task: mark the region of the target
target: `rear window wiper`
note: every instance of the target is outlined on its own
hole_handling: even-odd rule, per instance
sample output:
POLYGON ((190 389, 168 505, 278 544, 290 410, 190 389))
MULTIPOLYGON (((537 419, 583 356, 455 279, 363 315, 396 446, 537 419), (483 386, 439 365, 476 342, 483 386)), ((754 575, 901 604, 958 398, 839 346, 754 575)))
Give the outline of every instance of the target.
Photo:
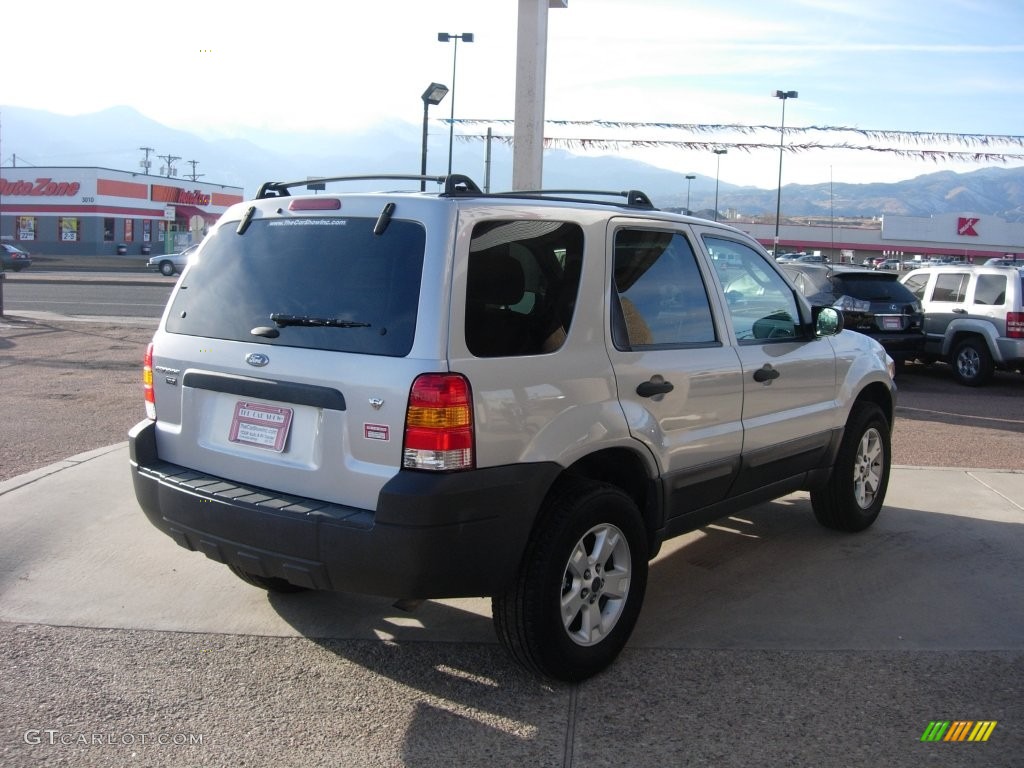
POLYGON ((353 328, 372 327, 369 323, 330 318, 312 317, 278 313, 271 313, 270 318, 279 328, 289 326, 322 327, 353 328))

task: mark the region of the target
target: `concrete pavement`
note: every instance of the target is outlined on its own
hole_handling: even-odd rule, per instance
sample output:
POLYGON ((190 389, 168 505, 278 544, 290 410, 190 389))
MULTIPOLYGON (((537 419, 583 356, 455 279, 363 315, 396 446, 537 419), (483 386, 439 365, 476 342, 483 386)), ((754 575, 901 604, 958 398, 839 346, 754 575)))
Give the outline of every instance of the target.
MULTIPOLYGON (((1 667, 0 765, 49 764, 69 745, 33 744, 22 732, 40 728, 39 704, 90 679, 89 669, 132 657, 138 682, 119 694, 113 682, 90 680, 99 697, 153 698, 147 720, 133 707, 90 721, 87 709, 66 711, 59 727, 85 733, 207 727, 206 742, 177 750, 143 746, 146 765, 268 764, 307 765, 914 765, 1020 765, 1024 733, 1024 472, 896 467, 884 510, 875 526, 858 536, 828 532, 815 524, 806 494, 794 494, 670 542, 654 562, 640 622, 622 658, 609 671, 579 686, 546 685, 529 677, 504 658, 491 628, 489 600, 433 600, 406 614, 381 598, 313 593, 273 597, 236 579, 225 567, 182 549, 150 526, 134 502, 124 443, 84 454, 0 484, 0 638, 19 651, 1 667), (998 720, 985 744, 932 744, 919 741, 930 720, 998 720), (289 746, 258 731, 269 712, 253 703, 278 695, 295 711, 274 713, 305 738, 289 746), (24 665, 48 660, 69 672, 54 682, 27 673, 24 665), (326 742, 309 730, 309 697, 322 703, 311 708, 332 723, 326 742), (197 646, 231 650, 222 668, 195 657, 197 646), (187 691, 177 691, 185 672, 207 676, 187 691), (235 685, 231 674, 250 675, 245 686, 235 685), (176 691, 169 701, 161 699, 161 687, 176 691)), ((126 745, 105 743, 77 750, 75 766, 126 763, 126 745)))

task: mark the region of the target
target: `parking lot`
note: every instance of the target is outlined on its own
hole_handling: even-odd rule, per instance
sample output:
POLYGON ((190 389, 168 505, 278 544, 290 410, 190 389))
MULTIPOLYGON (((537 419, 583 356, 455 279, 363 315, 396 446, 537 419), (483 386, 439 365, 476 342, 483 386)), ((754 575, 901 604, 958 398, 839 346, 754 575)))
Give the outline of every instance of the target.
POLYGON ((142 415, 139 361, 150 327, 11 316, 0 322, 0 412, 7 414, 0 457, 0 694, 0 765, 207 765, 252 764, 378 766, 522 765, 1013 766, 1024 748, 1024 592, 1024 488, 1021 449, 1024 426, 1024 377, 999 373, 993 386, 975 391, 956 385, 941 364, 901 375, 894 472, 886 507, 875 527, 858 537, 825 532, 814 522, 805 494, 794 495, 673 541, 652 565, 647 604, 633 639, 613 669, 579 686, 551 685, 531 678, 507 660, 494 640, 487 600, 430 601, 410 615, 377 598, 321 594, 273 597, 242 584, 221 566, 176 546, 145 523, 131 493, 123 435, 142 415), (922 743, 924 729, 937 720, 997 720, 991 739, 983 744, 922 743))

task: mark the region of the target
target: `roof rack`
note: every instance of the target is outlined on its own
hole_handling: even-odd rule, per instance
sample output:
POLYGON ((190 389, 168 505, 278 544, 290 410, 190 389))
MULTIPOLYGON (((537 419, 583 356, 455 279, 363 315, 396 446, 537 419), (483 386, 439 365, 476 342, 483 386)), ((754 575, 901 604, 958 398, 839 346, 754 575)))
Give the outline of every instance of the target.
POLYGON ((290 188, 316 184, 324 184, 330 182, 379 180, 430 181, 444 185, 444 195, 450 196, 482 194, 480 188, 467 176, 460 174, 453 174, 445 176, 404 175, 402 174, 377 174, 373 175, 319 177, 287 182, 264 182, 257 193, 256 199, 290 196, 290 188))
MULTIPOLYGON (((530 199, 544 199, 571 202, 580 202, 579 197, 558 197, 564 195, 580 195, 618 197, 625 197, 627 207, 648 210, 656 210, 650 199, 644 192, 637 190, 614 191, 594 190, 562 189, 549 189, 547 190, 527 190, 493 193, 492 196, 499 197, 514 197, 530 199)), ((592 202, 613 205, 622 205, 617 201, 605 201, 597 200, 592 202)))

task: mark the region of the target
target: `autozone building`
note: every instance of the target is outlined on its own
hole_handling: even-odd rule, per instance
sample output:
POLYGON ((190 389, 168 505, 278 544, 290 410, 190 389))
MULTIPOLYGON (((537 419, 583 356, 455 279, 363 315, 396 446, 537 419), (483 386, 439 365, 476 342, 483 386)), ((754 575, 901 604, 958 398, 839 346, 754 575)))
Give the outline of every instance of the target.
POLYGON ((102 255, 159 253, 171 251, 201 237, 229 206, 243 199, 243 188, 202 182, 160 177, 102 168, 64 167, 11 167, 0 169, 0 238, 34 254, 51 255, 102 255))

